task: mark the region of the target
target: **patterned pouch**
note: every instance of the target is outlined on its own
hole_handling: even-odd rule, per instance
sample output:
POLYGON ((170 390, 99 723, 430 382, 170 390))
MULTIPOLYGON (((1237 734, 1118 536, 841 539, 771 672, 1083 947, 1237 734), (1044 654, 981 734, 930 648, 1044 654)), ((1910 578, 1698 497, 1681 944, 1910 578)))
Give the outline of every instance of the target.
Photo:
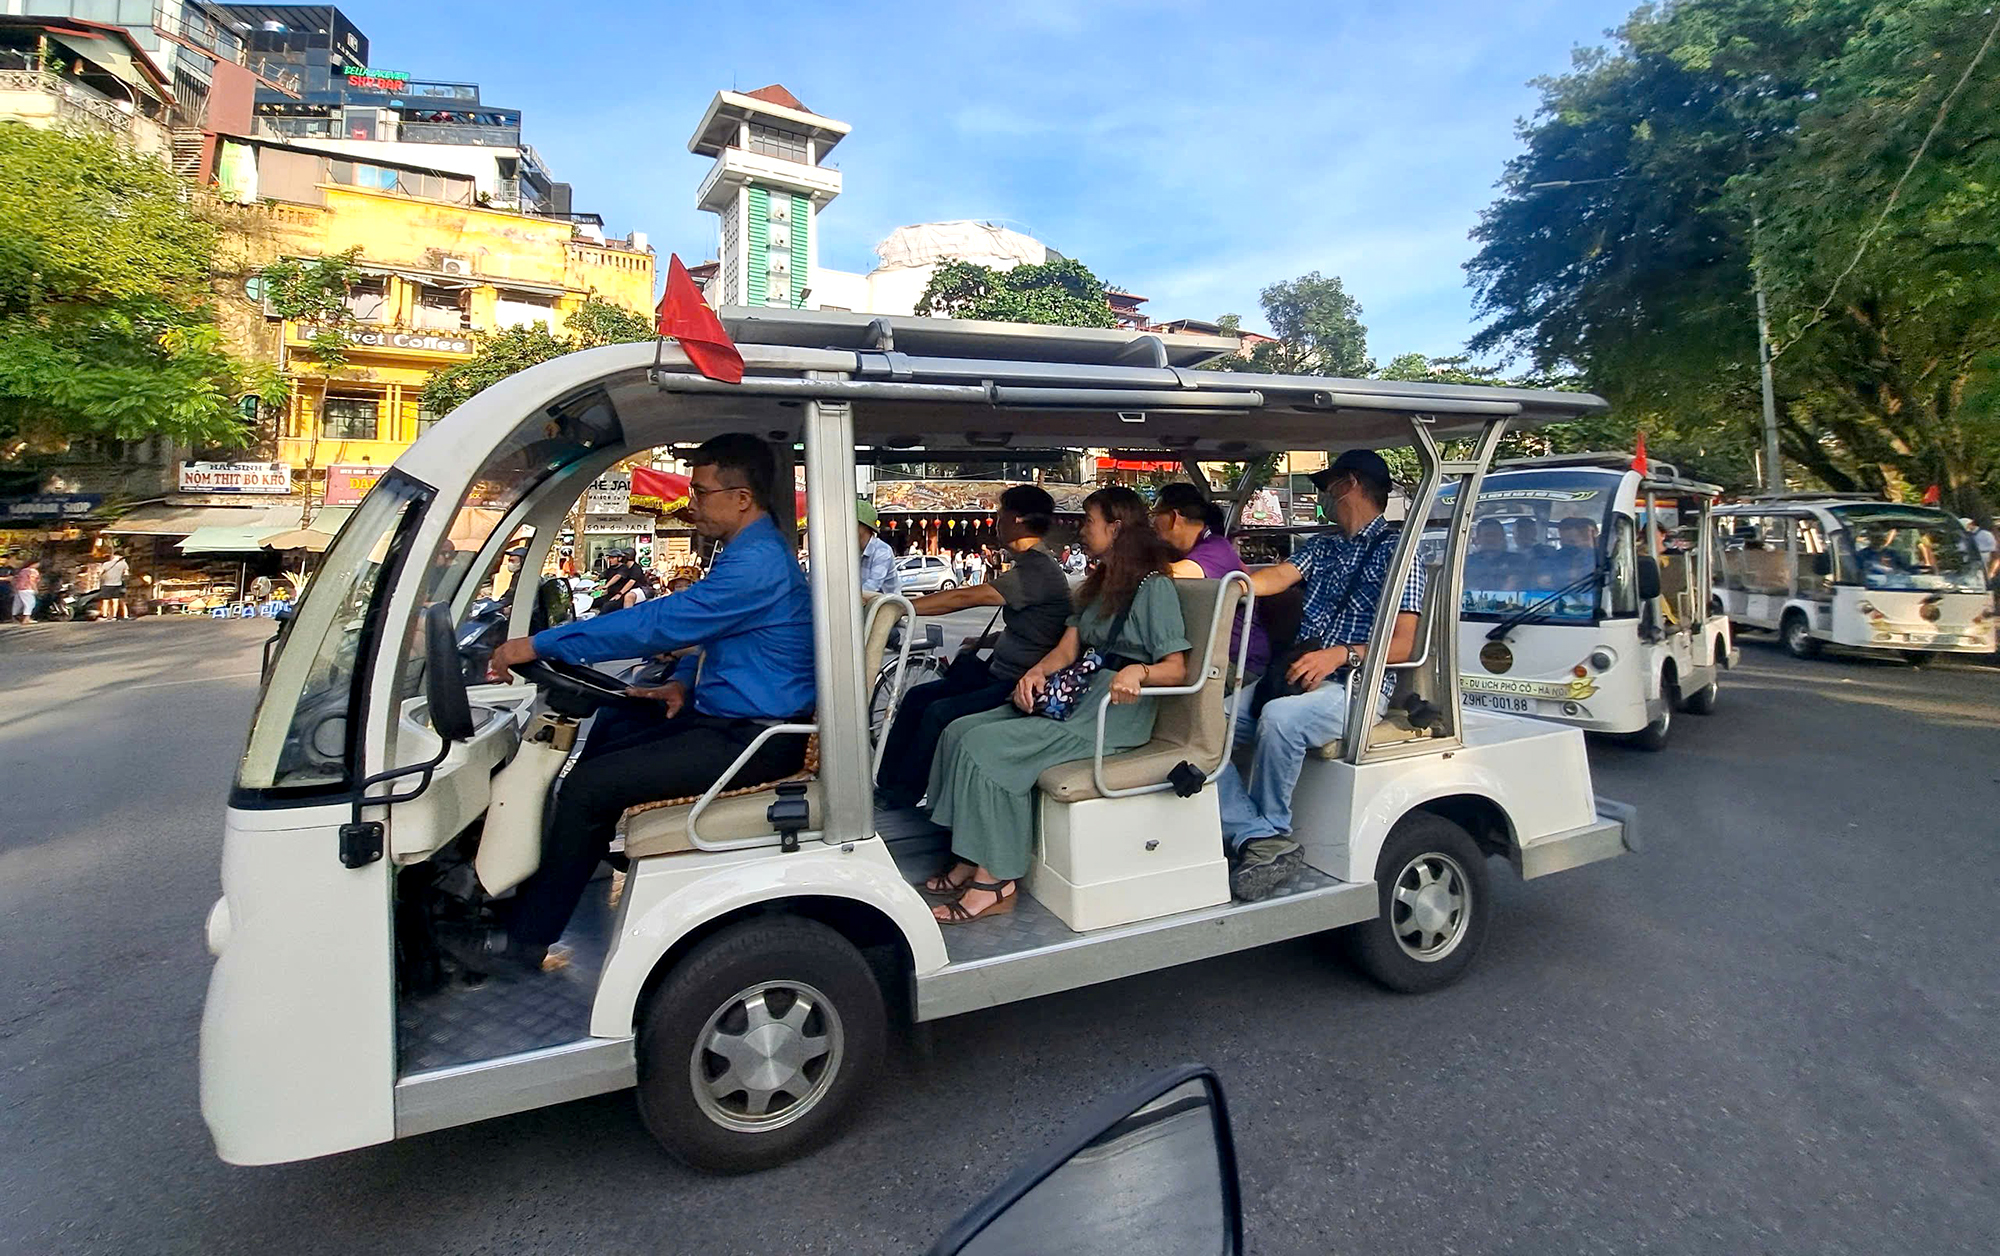
POLYGON ((1050 674, 1045 687, 1035 700, 1031 712, 1059 722, 1067 720, 1074 712, 1089 687, 1091 676, 1105 666, 1105 659, 1096 649, 1087 651, 1073 663, 1050 674))

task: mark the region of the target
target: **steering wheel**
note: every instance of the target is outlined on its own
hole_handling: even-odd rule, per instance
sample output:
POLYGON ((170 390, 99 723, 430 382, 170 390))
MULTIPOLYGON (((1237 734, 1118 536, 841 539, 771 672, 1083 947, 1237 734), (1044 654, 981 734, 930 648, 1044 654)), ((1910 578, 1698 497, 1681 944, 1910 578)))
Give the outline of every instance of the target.
POLYGON ((537 659, 512 666, 512 670, 541 689, 551 708, 560 714, 576 718, 586 717, 608 702, 626 699, 627 682, 607 673, 588 667, 551 659, 537 659))

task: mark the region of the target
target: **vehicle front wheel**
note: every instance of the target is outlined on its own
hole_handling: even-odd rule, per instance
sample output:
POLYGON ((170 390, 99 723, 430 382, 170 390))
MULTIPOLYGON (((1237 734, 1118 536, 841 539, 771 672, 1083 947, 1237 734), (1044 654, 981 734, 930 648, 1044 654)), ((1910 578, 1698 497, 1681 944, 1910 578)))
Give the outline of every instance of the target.
POLYGON ((692 1168, 712 1173, 740 1173, 768 1168, 795 1158, 827 1139, 880 1070, 887 1030, 883 995, 865 958, 846 938, 822 923, 793 916, 765 916, 726 927, 694 948, 654 992, 644 1010, 637 1045, 637 1102, 644 1125, 669 1153, 692 1168))
POLYGON ((1713 713, 1717 706, 1719 696, 1720 674, 1720 664, 1716 670, 1716 678, 1706 686, 1685 698, 1680 706, 1682 710, 1691 714, 1705 716, 1713 713))
POLYGON ((1658 717, 1637 733, 1631 734, 1630 741, 1636 747, 1651 752, 1658 752, 1666 747, 1671 733, 1674 711, 1682 705, 1677 681, 1670 672, 1661 679, 1661 708, 1658 717))
POLYGON ((944 580, 939 585, 939 591, 951 590, 957 588, 957 582, 954 580, 944 580))
POLYGON ((1789 654, 1798 659, 1811 659, 1820 653, 1820 642, 1811 636, 1809 623, 1804 613, 1796 610, 1786 615, 1781 625, 1780 636, 1784 647, 1789 654))
POLYGON ((1460 979, 1471 966, 1487 932, 1489 893, 1484 854, 1466 830, 1441 816, 1421 811, 1405 815, 1390 832, 1376 865, 1379 917, 1346 930, 1351 957, 1366 975, 1390 990, 1415 994, 1440 989, 1460 979))

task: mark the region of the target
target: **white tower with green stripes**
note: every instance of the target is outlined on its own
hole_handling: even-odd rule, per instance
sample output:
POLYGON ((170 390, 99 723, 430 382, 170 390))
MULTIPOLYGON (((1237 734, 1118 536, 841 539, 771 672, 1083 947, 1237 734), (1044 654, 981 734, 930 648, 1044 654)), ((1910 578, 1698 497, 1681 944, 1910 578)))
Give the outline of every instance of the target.
POLYGON ((720 216, 720 269, 714 304, 813 309, 812 277, 818 266, 817 212, 841 192, 841 172, 823 164, 828 153, 850 130, 849 124, 815 114, 781 85, 773 85, 750 92, 718 91, 689 143, 690 151, 716 161, 698 192, 698 206, 720 216))

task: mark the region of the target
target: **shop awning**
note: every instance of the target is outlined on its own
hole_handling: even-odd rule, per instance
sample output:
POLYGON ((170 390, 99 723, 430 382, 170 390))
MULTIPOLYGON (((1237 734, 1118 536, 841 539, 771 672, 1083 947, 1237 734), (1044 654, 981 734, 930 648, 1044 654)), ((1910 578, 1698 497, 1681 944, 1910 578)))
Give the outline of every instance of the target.
POLYGON ((299 526, 301 508, 295 503, 273 506, 228 506, 158 504, 138 506, 101 530, 106 533, 116 535, 170 537, 190 537, 203 528, 242 529, 269 533, 299 526))
POLYGON ((185 555, 224 553, 252 554, 261 551, 263 537, 273 534, 273 530, 265 526, 245 527, 212 525, 198 528, 176 547, 185 555))

